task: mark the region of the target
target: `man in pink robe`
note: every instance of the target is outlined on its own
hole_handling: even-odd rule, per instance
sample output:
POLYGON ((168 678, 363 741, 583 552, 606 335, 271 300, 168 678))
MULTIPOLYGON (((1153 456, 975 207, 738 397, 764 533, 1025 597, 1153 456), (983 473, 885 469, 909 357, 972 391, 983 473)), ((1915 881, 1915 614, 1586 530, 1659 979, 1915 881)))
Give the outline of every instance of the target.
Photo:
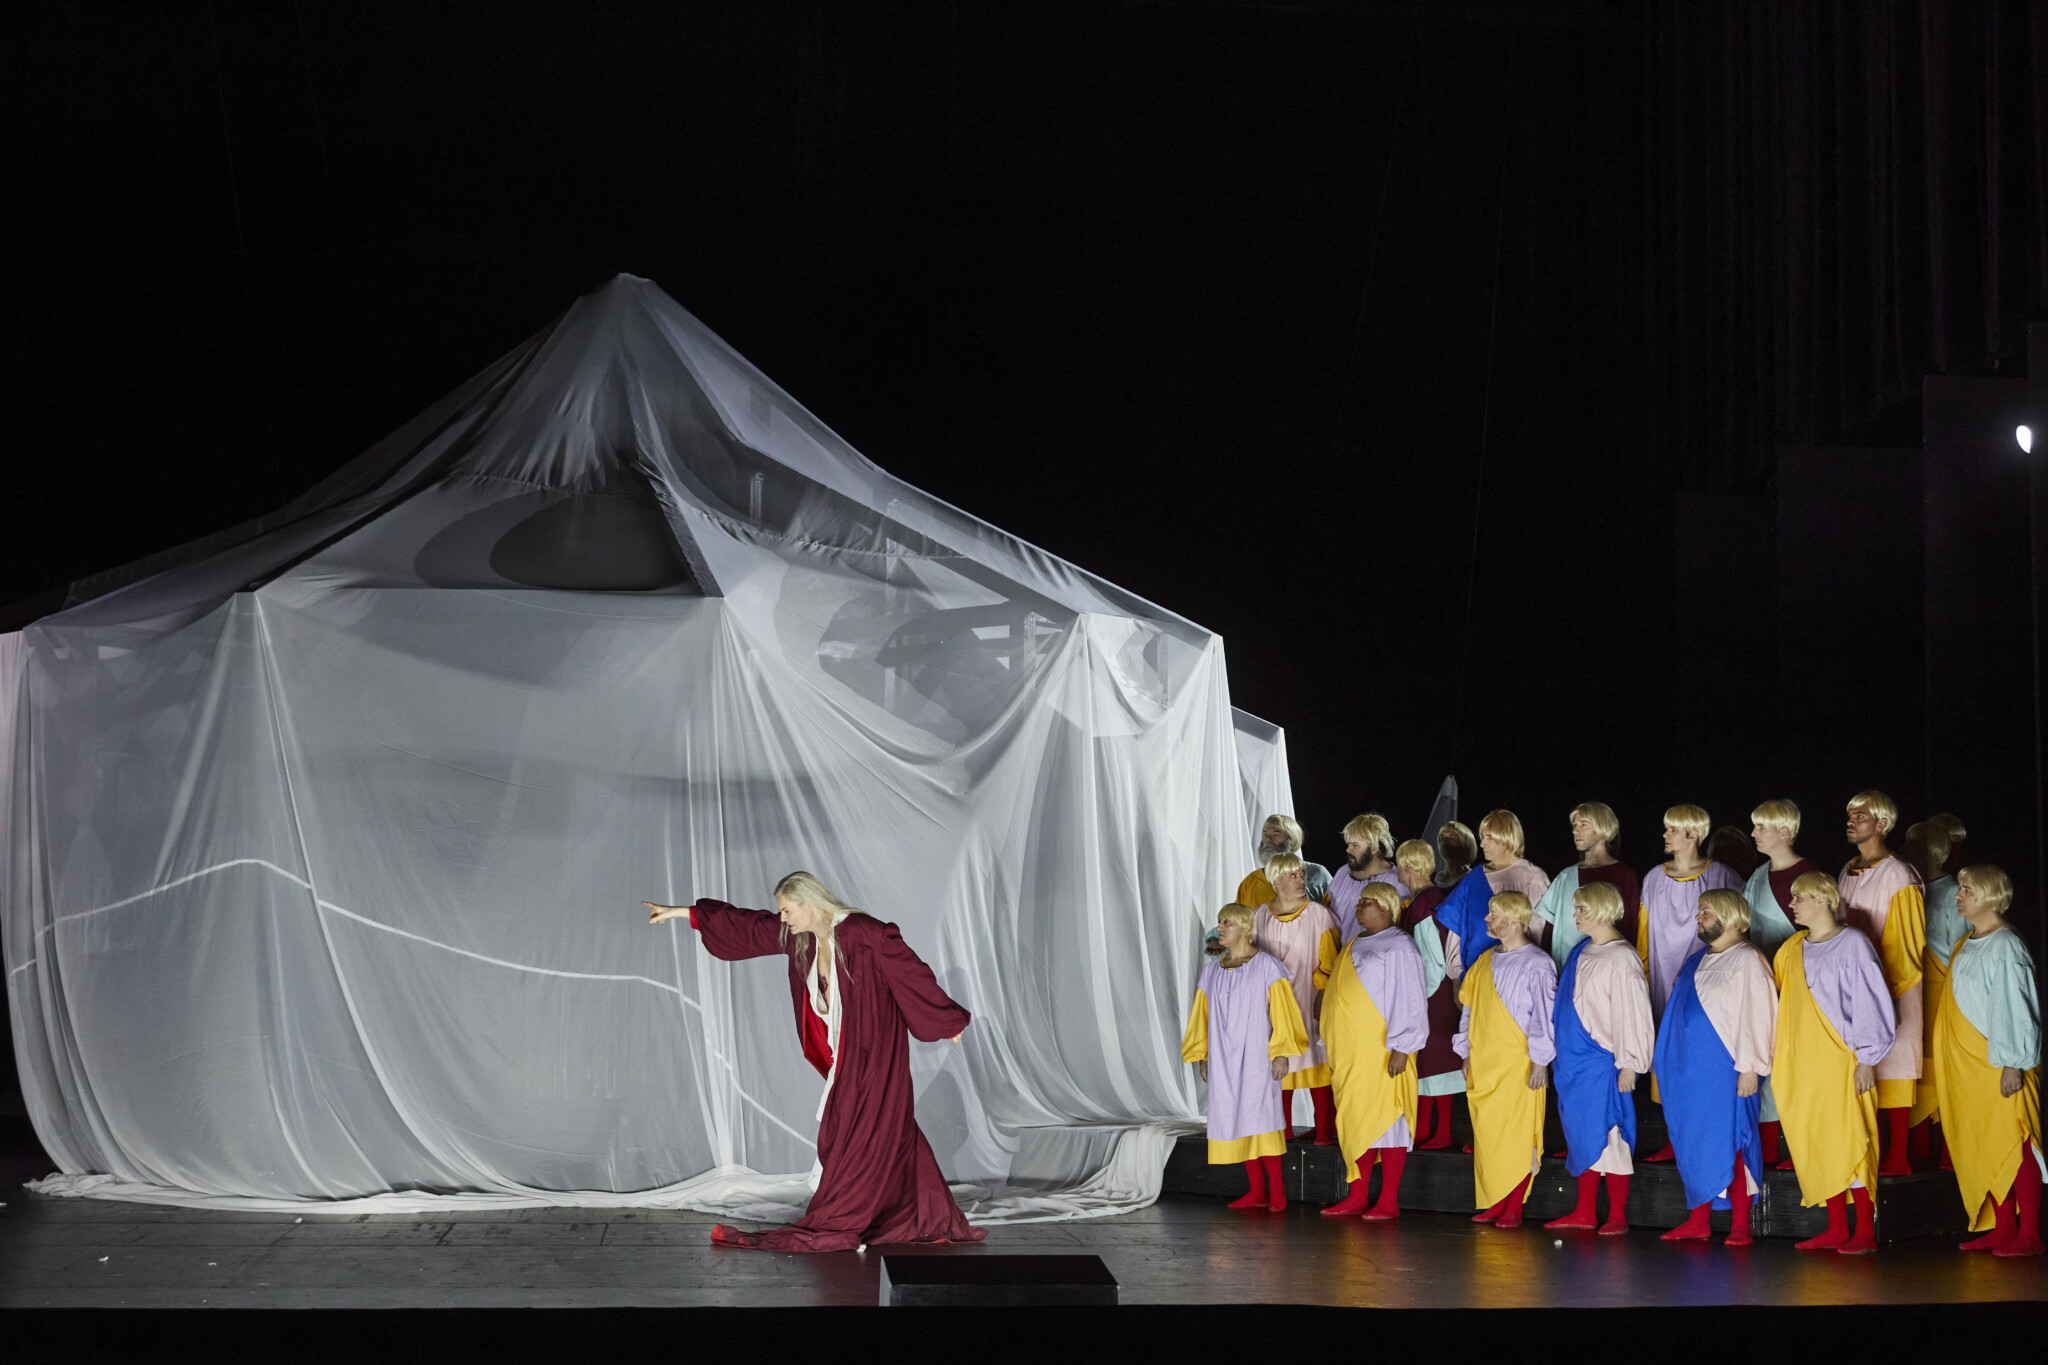
POLYGON ((1911 1172, 1907 1131, 1918 1082, 1923 1070, 1923 965, 1926 946, 1926 910, 1921 873, 1907 860, 1892 854, 1885 843, 1897 820, 1895 804, 1883 792, 1865 791, 1850 800, 1847 810, 1847 838, 1858 850, 1839 876, 1841 922, 1862 932, 1876 948, 1895 1007, 1895 1042, 1876 1068, 1878 1109, 1884 1138, 1880 1175, 1903 1175, 1911 1172))

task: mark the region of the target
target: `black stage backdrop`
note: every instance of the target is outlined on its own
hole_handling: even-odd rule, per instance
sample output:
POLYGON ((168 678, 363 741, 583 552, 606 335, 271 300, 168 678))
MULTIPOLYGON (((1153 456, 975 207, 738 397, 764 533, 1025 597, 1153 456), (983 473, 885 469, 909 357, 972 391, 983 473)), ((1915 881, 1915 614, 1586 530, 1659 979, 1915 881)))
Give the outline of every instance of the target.
MULTIPOLYGON (((1444 772, 1456 768, 1471 816, 1503 803, 1522 811, 1545 867, 1567 860, 1564 811, 1594 797, 1622 811, 1628 861, 1653 863, 1658 813, 1685 798, 1746 827, 1747 802, 1776 790, 1769 744, 1719 744, 1697 718, 1743 727, 1739 695, 1700 702, 1702 654, 1771 649, 1767 510, 1674 545, 1680 495, 1774 498, 1779 445, 1917 445, 1920 376, 2019 372, 2024 318, 2045 315, 2042 121, 2048 21, 2029 3, 1480 3, 363 6, 213 2, 12 10, 4 62, 16 241, 5 352, 14 428, 0 600, 19 598, 248 518, 284 502, 620 270, 652 277, 877 462, 926 489, 1224 634, 1238 704, 1285 726, 1311 855, 1334 862, 1340 823, 1371 806, 1412 834, 1444 772), (1680 594, 1676 564, 1724 566, 1680 594)), ((1801 792, 1822 862, 1838 853, 1837 803, 1862 786, 1896 787, 1911 808, 1924 774, 1918 720, 1801 792)))

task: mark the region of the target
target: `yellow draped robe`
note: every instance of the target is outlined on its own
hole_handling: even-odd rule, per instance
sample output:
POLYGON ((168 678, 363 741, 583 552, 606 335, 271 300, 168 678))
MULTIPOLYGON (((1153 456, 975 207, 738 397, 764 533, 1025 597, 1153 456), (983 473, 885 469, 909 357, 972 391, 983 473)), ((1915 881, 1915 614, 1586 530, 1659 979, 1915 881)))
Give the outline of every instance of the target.
POLYGON ((2039 1102, 2039 1067, 2024 1071, 2021 1087, 2011 1098, 1999 1095, 2002 1068, 1990 1064, 1988 1041, 1951 1002, 1935 1016, 1934 1073, 1943 1130, 1972 1231, 1988 1231, 1995 1223, 1994 1207, 2012 1187, 2022 1161, 2033 1159, 2027 1148, 2042 1145, 2039 1102))
POLYGON ((1880 1153, 1876 1088, 1859 1096, 1855 1091, 1855 1056, 1809 992, 1803 969, 1806 934, 1802 929, 1781 946, 1774 963, 1780 995, 1772 1073, 1773 1091, 1784 1132, 1795 1158, 1803 1206, 1818 1205, 1859 1183, 1874 1190, 1880 1153))
MULTIPOLYGON (((1307 1030, 1289 979, 1283 976, 1268 987, 1267 1002, 1270 1026, 1269 1061, 1300 1055, 1308 1046, 1307 1030)), ((1208 1141, 1209 1164, 1238 1164, 1258 1157, 1283 1155, 1287 1146, 1278 1126, 1270 1132, 1249 1137, 1208 1141)), ((1191 1063, 1207 1059, 1208 1051, 1207 1027, 1208 1001, 1205 991, 1197 989, 1182 1043, 1183 1062, 1191 1063)), ((1276 1104, 1273 1116, 1280 1115, 1276 1104)))
POLYGON ((1413 1056, 1398 1078, 1387 1075, 1387 1024, 1377 1006, 1348 963, 1332 974, 1322 1000, 1321 1033, 1331 1059, 1338 1143, 1346 1161, 1346 1180, 1355 1184, 1360 1178, 1359 1160, 1370 1156, 1368 1145, 1405 1117, 1411 1135, 1417 1122, 1418 1082, 1413 1056))
POLYGON ((1490 1209, 1533 1178, 1541 1152, 1547 1088, 1528 1088, 1532 1070, 1526 1034, 1505 1006, 1493 984, 1491 949, 1487 950, 1467 972, 1458 992, 1461 1004, 1471 1009, 1468 1101, 1474 1133, 1475 1196, 1479 1209, 1490 1209))
POLYGON ((1934 1071, 1934 1060, 1940 1013, 1949 1007, 1950 970, 1931 949, 1924 953, 1922 982, 1923 1038, 1924 1042, 1922 1075, 1915 1088, 1909 1123, 1916 1125, 1930 1118, 1939 1119, 1939 1108, 1934 1071))

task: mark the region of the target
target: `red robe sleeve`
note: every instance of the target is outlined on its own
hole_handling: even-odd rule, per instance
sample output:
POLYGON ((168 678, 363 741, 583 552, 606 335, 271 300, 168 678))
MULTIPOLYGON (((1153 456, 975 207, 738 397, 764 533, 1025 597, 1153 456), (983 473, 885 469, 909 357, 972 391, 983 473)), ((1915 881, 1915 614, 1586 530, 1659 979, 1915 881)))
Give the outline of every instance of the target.
POLYGON ((690 923, 698 932, 706 948, 714 957, 724 960, 740 960, 757 957, 784 954, 779 916, 767 912, 737 908, 721 901, 699 900, 690 910, 690 923))
POLYGON ((956 1037, 971 1023, 971 1013, 951 999, 940 987, 932 971, 902 939, 895 924, 882 922, 876 925, 880 932, 873 934, 874 957, 911 1035, 921 1041, 933 1042, 956 1037))

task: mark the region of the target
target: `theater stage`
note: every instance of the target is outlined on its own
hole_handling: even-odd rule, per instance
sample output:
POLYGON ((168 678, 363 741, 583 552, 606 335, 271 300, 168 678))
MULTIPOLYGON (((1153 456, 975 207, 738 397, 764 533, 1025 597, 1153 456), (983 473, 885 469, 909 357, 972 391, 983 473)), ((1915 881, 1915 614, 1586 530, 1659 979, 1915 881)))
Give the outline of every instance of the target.
MULTIPOLYGON (((552 1209, 423 1217, 245 1214, 37 1197, 19 1185, 48 1168, 21 1118, 6 1118, 0 1161, 0 1307, 444 1308, 873 1305, 879 1296, 877 1253, 790 1257, 708 1246, 709 1216, 685 1212, 552 1209)), ((1768 1238, 1745 1250, 1661 1243, 1653 1229, 1615 1238, 1493 1230, 1451 1213, 1410 1213, 1394 1226, 1325 1220, 1301 1204, 1282 1214, 1229 1212, 1220 1199, 1169 1194, 1153 1207, 1116 1218, 993 1229, 986 1245, 931 1254, 1096 1253, 1114 1273, 1125 1304, 1269 1303, 1381 1308, 1919 1304, 2048 1301, 2048 1264, 1958 1254, 1953 1235, 1910 1239, 1864 1259, 1796 1253, 1788 1239, 1768 1238)))

